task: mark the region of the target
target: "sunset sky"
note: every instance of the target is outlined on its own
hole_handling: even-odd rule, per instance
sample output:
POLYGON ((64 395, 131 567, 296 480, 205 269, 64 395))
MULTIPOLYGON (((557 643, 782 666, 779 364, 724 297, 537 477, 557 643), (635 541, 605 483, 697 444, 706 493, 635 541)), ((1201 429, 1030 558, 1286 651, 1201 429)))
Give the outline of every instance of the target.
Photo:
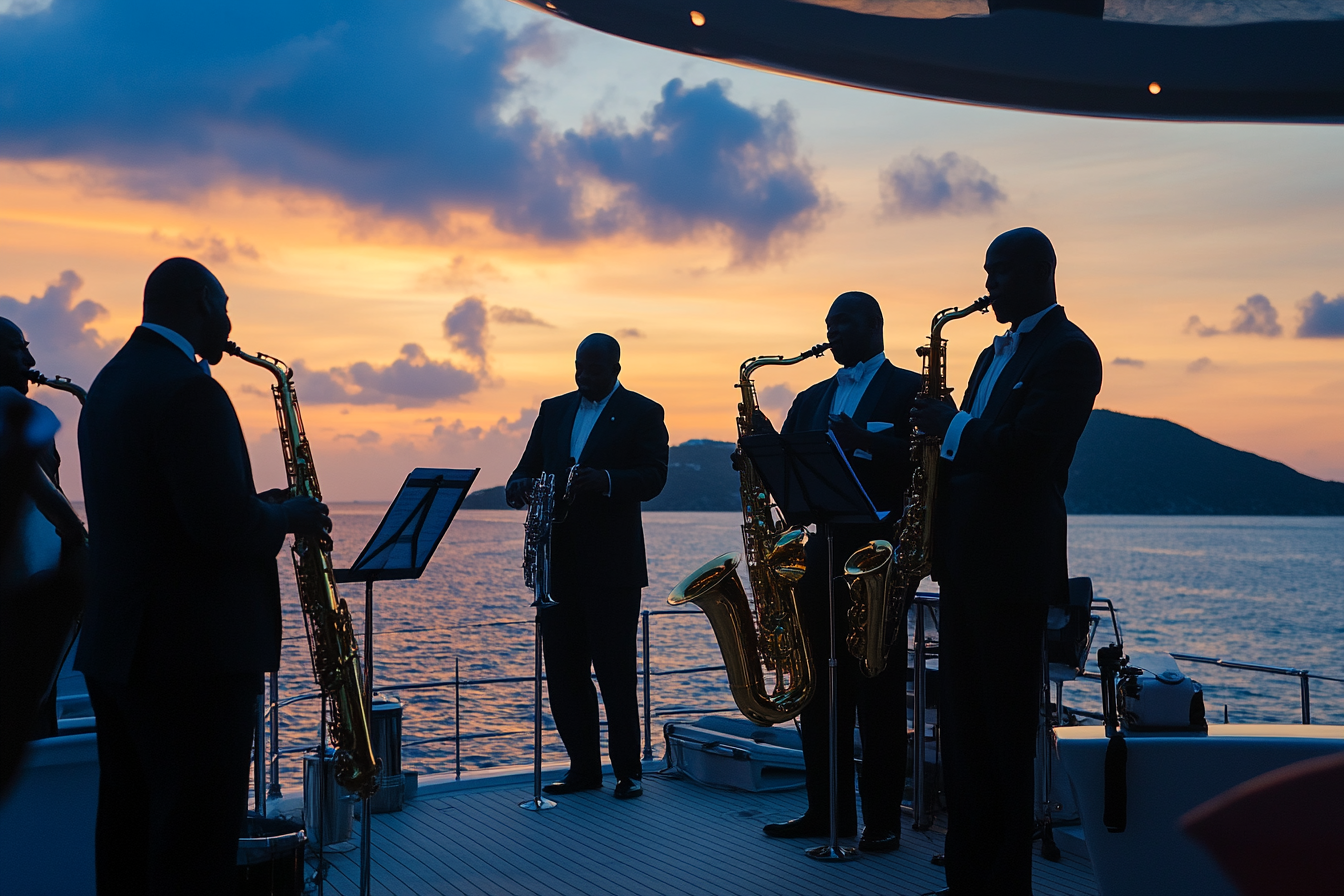
MULTIPOLYGON (((41 370, 88 384, 138 322, 144 278, 162 258, 186 253, 211 266, 227 289, 237 342, 291 362, 325 493, 334 500, 388 499, 412 465, 482 467, 480 486, 500 484, 516 462, 540 399, 572 389, 572 349, 590 331, 613 332, 624 346, 622 383, 663 403, 672 439, 732 438, 737 365, 751 354, 794 354, 822 339, 825 308, 840 291, 868 290, 883 303, 889 359, 911 368, 933 312, 983 295, 983 249, 996 233, 1022 224, 1042 228, 1057 245, 1060 302, 1097 343, 1107 367, 1098 407, 1169 420, 1324 479, 1344 478, 1344 128, 1105 121, 985 109, 888 96, 754 72, 625 42, 498 1, 149 4, 0 0, 0 313, 24 327, 41 370)), ((266 380, 254 369, 228 358, 216 371, 245 423, 261 488, 283 477, 266 380)), ((976 353, 1002 327, 980 316, 949 326, 952 382, 960 393, 976 353)), ((829 357, 759 377, 768 413, 780 415, 795 391, 834 372, 829 357)), ((77 497, 74 399, 40 389, 31 394, 62 415, 66 490, 77 497)))

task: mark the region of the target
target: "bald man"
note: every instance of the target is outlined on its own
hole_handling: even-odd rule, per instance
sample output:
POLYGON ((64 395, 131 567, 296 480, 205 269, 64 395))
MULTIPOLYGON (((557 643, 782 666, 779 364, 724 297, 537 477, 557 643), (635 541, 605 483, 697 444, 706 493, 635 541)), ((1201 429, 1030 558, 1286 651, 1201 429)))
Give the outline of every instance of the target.
POLYGON ((978 358, 959 411, 947 404, 917 401, 910 422, 941 438, 944 473, 935 507, 933 577, 940 583, 940 665, 943 699, 940 708, 948 831, 945 846, 947 892, 963 895, 987 893, 1030 896, 1034 758, 1043 675, 1043 641, 1048 605, 1067 601, 1066 514, 1064 496, 1070 464, 1101 385, 1102 367, 1096 347, 1056 301, 1054 248, 1043 233, 1029 227, 1000 234, 990 245, 985 257, 986 284, 997 320, 1010 326, 978 358))
POLYGON ((213 274, 195 260, 174 257, 160 264, 145 282, 143 322, 93 381, 79 427, 83 485, 90 537, 90 591, 75 665, 85 676, 97 723, 100 776, 96 839, 96 882, 99 894, 236 894, 236 847, 246 813, 249 760, 263 673, 278 669, 282 630, 276 557, 288 532, 321 537, 330 527, 325 506, 307 497, 289 499, 282 489, 258 495, 241 426, 225 391, 208 372, 221 359, 230 330, 226 292, 213 274))
POLYGON ((620 385, 620 345, 610 335, 592 334, 579 343, 575 358, 576 391, 543 401, 523 456, 505 488, 508 502, 517 509, 526 504, 531 481, 544 473, 555 474, 559 492, 571 468, 578 466, 570 484, 567 517, 553 528, 551 587, 556 606, 541 609, 539 615, 551 711, 571 764, 564 777, 542 788, 549 794, 560 795, 601 788, 603 779, 597 697, 590 675, 596 672, 608 723, 608 748, 618 800, 642 796, 640 733, 637 693, 636 636, 642 590, 648 583, 640 503, 656 498, 666 483, 669 446, 662 406, 620 385))
MULTIPOLYGON (((865 292, 846 292, 835 299, 825 319, 827 339, 840 371, 796 396, 781 432, 832 431, 842 446, 856 475, 879 510, 894 511, 885 521, 870 525, 833 525, 834 568, 838 576, 851 553, 873 539, 892 540, 910 477, 907 413, 922 380, 919 374, 893 366, 885 357, 882 314, 878 301, 865 292)), ((858 847, 864 852, 885 852, 898 849, 906 753, 905 620, 898 620, 892 655, 883 673, 867 678, 845 646, 851 597, 842 580, 835 590, 837 660, 837 714, 839 727, 837 828, 841 837, 856 835, 855 766, 852 745, 856 717, 862 743, 863 771, 859 784, 864 824, 858 847)), ((807 544, 807 572, 797 587, 806 629, 819 672, 816 693, 800 716, 808 806, 801 818, 764 825, 766 836, 789 838, 830 836, 829 738, 829 693, 825 671, 830 641, 827 542, 815 536, 807 544)), ((757 427, 769 426, 762 416, 757 427)))

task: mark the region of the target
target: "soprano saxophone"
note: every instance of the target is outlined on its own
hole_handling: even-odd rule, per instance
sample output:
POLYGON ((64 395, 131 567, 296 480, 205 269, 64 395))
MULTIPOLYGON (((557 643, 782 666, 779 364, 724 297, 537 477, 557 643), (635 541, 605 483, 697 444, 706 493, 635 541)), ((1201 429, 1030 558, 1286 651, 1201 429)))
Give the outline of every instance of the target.
POLYGON ((36 370, 31 370, 26 374, 29 381, 40 386, 44 386, 72 394, 82 406, 86 403, 87 393, 85 389, 74 383, 67 377, 60 376, 46 377, 36 370))
MULTIPOLYGON (((375 758, 370 733, 370 723, 356 637, 346 602, 339 597, 330 553, 317 537, 294 536, 292 554, 299 597, 305 620, 314 678, 329 707, 328 737, 335 748, 336 779, 343 788, 366 799, 378 790, 381 763, 375 758)), ((272 388, 277 413, 279 433, 291 496, 306 496, 322 500, 309 444, 304 431, 290 368, 278 359, 263 354, 249 355, 230 342, 225 346, 228 353, 271 372, 277 382, 272 388)))
MULTIPOLYGON (((754 606, 754 615, 736 570, 743 556, 735 552, 723 554, 686 576, 667 599, 673 607, 692 602, 701 608, 709 619, 724 659, 732 695, 742 715, 762 727, 790 720, 800 713, 814 695, 816 674, 794 588, 805 572, 806 530, 786 526, 752 463, 743 456, 739 459, 740 493, 744 519, 742 530, 754 606), (773 685, 768 690, 764 675, 773 672, 773 685)), ((824 354, 830 344, 820 344, 795 357, 769 356, 750 358, 741 365, 738 387, 741 393, 737 423, 739 439, 751 433, 759 403, 751 374, 761 367, 790 365, 824 354)))
MULTIPOLYGON (((931 569, 932 509, 936 497, 941 438, 915 430, 910 433, 910 454, 913 470, 898 530, 896 546, 884 540, 874 540, 855 551, 845 563, 844 574, 850 588, 852 600, 848 614, 849 631, 846 640, 847 649, 858 660, 865 677, 875 677, 885 669, 896 631, 908 608, 910 595, 931 569)), ((942 402, 952 394, 946 383, 946 343, 941 334, 946 323, 987 310, 992 300, 986 295, 965 308, 946 308, 934 315, 928 344, 916 349, 924 363, 922 387, 917 397, 942 402)))

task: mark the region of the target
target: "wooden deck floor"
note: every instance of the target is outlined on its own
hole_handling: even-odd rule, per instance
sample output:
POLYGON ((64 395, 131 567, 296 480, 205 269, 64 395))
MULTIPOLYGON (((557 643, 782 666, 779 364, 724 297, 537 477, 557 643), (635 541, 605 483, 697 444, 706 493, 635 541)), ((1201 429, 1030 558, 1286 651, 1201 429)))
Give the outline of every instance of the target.
MULTIPOLYGON (((723 791, 646 772, 643 798, 622 803, 611 796, 611 778, 604 789, 561 798, 556 809, 538 813, 522 811, 516 805, 531 796, 531 780, 505 779, 496 787, 455 790, 410 800, 402 811, 373 817, 372 892, 376 894, 580 894, 598 896, 649 894, 773 896, 777 894, 919 894, 945 886, 942 870, 928 860, 942 849, 941 829, 920 833, 905 829, 899 852, 861 856, 850 863, 823 863, 805 857, 803 849, 823 842, 770 840, 761 834, 762 823, 794 817, 806 806, 803 793, 757 794, 723 791)), ((1035 891, 1038 896, 1079 896, 1097 893, 1088 861, 1066 854, 1058 864, 1035 859, 1035 891)), ((359 851, 325 854, 331 864, 325 884, 326 894, 358 894, 359 851)))

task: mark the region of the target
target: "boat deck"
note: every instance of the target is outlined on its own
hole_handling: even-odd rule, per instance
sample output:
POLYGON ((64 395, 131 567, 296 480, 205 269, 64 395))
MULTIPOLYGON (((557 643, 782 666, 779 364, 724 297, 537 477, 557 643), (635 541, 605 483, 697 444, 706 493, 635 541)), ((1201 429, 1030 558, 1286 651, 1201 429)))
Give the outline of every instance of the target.
MULTIPOLYGON (((515 775, 461 786, 427 787, 401 811, 373 816, 372 894, 537 894, 570 893, 598 896, 636 894, 900 894, 920 894, 946 886, 942 870, 929 862, 942 848, 942 826, 926 832, 903 831, 901 850, 886 854, 862 854, 853 862, 827 863, 807 858, 802 851, 823 841, 767 839, 761 832, 762 823, 798 816, 807 804, 803 792, 749 793, 712 789, 689 781, 646 772, 642 799, 615 801, 609 775, 604 789, 558 798, 557 808, 536 814, 517 807, 532 794, 532 776, 515 775)), ((1037 896, 1078 896, 1097 892, 1089 861, 1066 852, 1058 864, 1035 857, 1034 877, 1037 896)), ((359 849, 338 853, 326 851, 330 867, 325 884, 326 893, 354 896, 359 890, 359 849)))

